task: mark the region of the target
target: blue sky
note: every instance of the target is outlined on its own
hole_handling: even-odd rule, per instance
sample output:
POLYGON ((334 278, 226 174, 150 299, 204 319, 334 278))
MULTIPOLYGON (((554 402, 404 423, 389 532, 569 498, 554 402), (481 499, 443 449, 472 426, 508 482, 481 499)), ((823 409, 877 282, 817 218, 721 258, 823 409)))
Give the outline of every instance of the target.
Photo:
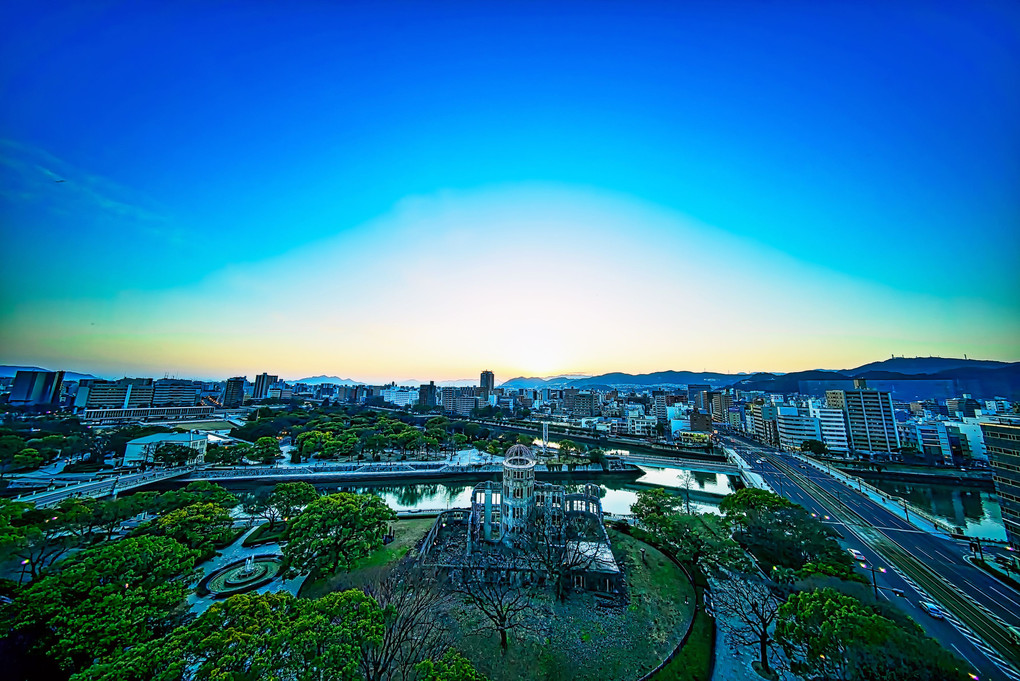
POLYGON ((685 368, 790 370, 846 367, 895 353, 1020 358, 1020 11, 1014 3, 762 3, 748 2, 519 4, 109 3, 10 4, 0 10, 0 210, 5 258, 0 280, 0 341, 7 361, 114 373, 338 373, 367 379, 471 376, 481 363, 507 373, 685 368), (616 304, 627 307, 633 327, 611 335, 616 304), (526 353, 495 337, 528 334, 526 353), (482 293, 468 310, 456 302, 468 290, 482 293))

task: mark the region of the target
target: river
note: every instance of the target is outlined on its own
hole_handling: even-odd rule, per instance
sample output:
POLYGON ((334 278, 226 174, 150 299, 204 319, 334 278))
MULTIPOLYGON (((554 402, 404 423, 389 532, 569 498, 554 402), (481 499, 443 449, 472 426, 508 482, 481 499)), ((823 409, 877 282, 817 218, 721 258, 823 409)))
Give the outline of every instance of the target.
POLYGON ((955 526, 964 527, 967 535, 990 539, 1005 540, 1005 530, 997 497, 992 491, 976 487, 941 483, 892 481, 869 478, 867 482, 887 493, 906 499, 908 503, 955 526))
MULTIPOLYGON (((687 490, 682 486, 681 476, 690 473, 691 511, 718 513, 718 502, 725 495, 735 491, 735 480, 725 473, 707 472, 676 467, 661 467, 640 465, 643 475, 636 480, 620 480, 605 478, 595 481, 602 490, 603 510, 610 514, 627 515, 640 490, 661 487, 686 497, 687 490)), ((395 511, 407 511, 417 509, 428 510, 469 507, 471 490, 478 483, 499 476, 483 476, 476 479, 438 482, 434 481, 410 480, 405 483, 363 483, 359 484, 315 483, 316 488, 324 492, 347 491, 368 492, 380 495, 395 511)), ((255 484, 248 482, 241 484, 225 481, 218 483, 231 490, 257 492, 271 489, 275 483, 255 484)), ((569 489, 578 487, 584 483, 573 480, 561 482, 569 489)))

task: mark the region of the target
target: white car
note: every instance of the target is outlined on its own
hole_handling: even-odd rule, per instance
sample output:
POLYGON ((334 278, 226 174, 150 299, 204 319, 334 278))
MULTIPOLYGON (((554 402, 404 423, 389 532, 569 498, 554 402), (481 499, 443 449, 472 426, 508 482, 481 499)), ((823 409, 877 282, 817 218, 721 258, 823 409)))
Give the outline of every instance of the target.
POLYGON ((940 607, 933 603, 925 601, 921 601, 919 605, 927 614, 936 619, 944 619, 944 615, 940 607))
POLYGON ((855 560, 862 562, 866 562, 866 557, 859 551, 855 549, 848 549, 848 551, 855 560))

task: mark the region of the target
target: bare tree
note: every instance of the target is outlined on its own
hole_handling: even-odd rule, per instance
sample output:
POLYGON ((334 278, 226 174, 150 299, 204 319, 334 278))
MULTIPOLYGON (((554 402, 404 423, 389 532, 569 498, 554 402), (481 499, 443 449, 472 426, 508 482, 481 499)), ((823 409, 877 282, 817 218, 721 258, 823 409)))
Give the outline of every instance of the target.
POLYGON ((534 588, 528 583, 533 575, 528 563, 510 552, 503 553, 496 549, 483 554, 473 554, 466 558, 453 587, 453 591, 482 616, 488 627, 499 635, 501 649, 505 652, 508 647, 509 632, 528 627, 528 621, 536 608, 533 596, 534 588))
POLYGON ((696 479, 690 471, 685 471, 677 476, 680 488, 684 490, 685 494, 685 511, 689 516, 691 513, 691 506, 690 493, 692 488, 696 483, 696 479))
POLYGON ((362 643, 361 671, 367 681, 407 681, 417 677, 416 665, 426 659, 439 659, 449 645, 449 633, 439 618, 439 613, 447 609, 454 597, 436 573, 417 566, 408 565, 391 571, 378 573, 372 581, 364 587, 364 591, 375 599, 384 612, 384 630, 379 643, 362 643))
POLYGON ((714 601, 719 612, 723 617, 720 621, 720 625, 727 630, 733 642, 738 645, 757 647, 761 669, 766 674, 774 673, 769 663, 769 650, 776 648, 777 644, 772 635, 773 626, 778 617, 779 609, 784 600, 772 585, 759 577, 751 576, 732 575, 730 579, 718 582, 720 587, 714 593, 714 601))
POLYGON ((573 575, 586 571, 595 565, 602 546, 601 527, 596 518, 584 516, 569 516, 558 520, 549 512, 540 510, 534 516, 530 532, 520 545, 524 558, 538 574, 548 579, 553 586, 558 600, 564 600, 570 589, 573 575))

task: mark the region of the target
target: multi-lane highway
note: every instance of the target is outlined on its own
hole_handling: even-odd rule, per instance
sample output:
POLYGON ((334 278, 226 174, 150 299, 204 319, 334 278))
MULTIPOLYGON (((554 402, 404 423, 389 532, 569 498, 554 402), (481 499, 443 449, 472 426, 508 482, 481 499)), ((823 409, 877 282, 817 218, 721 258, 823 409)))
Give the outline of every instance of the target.
POLYGON ((879 586, 879 595, 901 606, 932 635, 967 661, 980 679, 998 678, 1020 680, 1020 648, 1007 626, 1020 626, 1020 594, 968 563, 969 542, 955 540, 919 530, 881 505, 796 455, 783 454, 749 441, 734 439, 730 443, 755 469, 771 487, 833 525, 843 538, 846 547, 861 551, 867 558, 868 568, 861 571, 870 579, 874 576, 879 586), (920 601, 934 601, 946 611, 946 620, 934 620, 919 607, 920 601), (891 589, 901 589, 905 597, 897 597, 891 589))

